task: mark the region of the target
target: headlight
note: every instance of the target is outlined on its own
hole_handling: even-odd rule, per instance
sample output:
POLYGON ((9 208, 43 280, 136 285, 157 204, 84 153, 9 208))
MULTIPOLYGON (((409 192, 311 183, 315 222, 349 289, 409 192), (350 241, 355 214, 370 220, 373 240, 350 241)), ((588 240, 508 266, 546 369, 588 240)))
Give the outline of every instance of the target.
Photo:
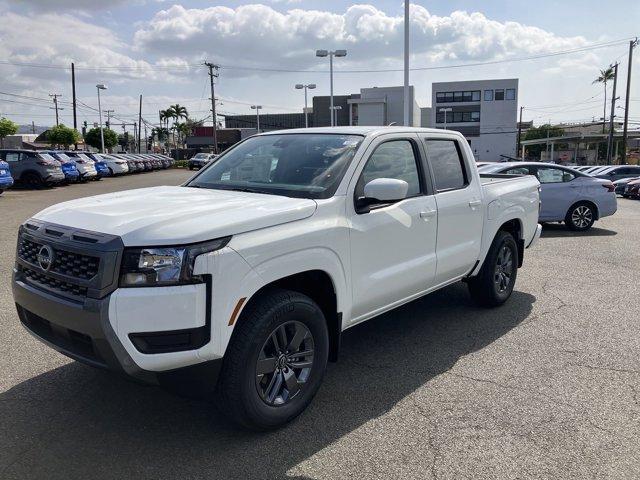
POLYGON ((213 241, 186 246, 166 247, 147 247, 125 249, 120 270, 120 287, 155 286, 161 286, 199 283, 203 281, 201 277, 192 274, 196 256, 223 248, 229 241, 231 237, 225 237, 213 241))

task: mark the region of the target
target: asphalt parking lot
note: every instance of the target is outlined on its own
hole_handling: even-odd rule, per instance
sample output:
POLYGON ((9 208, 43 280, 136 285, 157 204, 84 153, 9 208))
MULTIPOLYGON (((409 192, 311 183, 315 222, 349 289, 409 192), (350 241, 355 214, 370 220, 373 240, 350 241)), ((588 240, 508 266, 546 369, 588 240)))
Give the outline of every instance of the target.
POLYGON ((181 183, 190 172, 169 170, 43 191, 14 190, 0 197, 0 479, 60 478, 329 479, 357 478, 639 478, 640 467, 640 201, 619 200, 619 213, 597 223, 591 231, 579 235, 556 225, 546 226, 539 244, 527 253, 511 300, 501 308, 486 311, 472 305, 464 285, 453 286, 352 329, 344 335, 340 362, 330 365, 325 381, 312 405, 298 420, 280 431, 259 435, 237 430, 206 403, 175 397, 154 387, 138 385, 114 375, 75 363, 32 339, 20 325, 11 299, 10 280, 18 224, 44 207, 65 200, 93 194, 153 185, 181 183))

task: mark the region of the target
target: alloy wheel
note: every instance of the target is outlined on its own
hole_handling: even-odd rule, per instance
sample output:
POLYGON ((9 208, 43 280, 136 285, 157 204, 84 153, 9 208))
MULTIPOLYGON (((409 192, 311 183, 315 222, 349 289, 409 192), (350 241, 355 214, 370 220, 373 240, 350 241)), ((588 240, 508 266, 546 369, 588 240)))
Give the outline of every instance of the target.
POLYGON ((576 227, 581 228, 586 228, 592 223, 593 219, 593 214, 591 208, 585 205, 582 205, 575 208, 572 213, 571 218, 572 222, 576 227))
POLYGON ((494 280, 498 293, 503 293, 508 289, 513 273, 513 254, 511 248, 506 244, 501 247, 496 260, 496 264, 494 272, 494 280))
POLYGON ((278 406, 286 404, 299 394, 309 379, 312 369, 314 357, 314 342, 312 333, 303 323, 296 321, 291 321, 278 326, 269 336, 262 346, 256 365, 256 388, 262 400, 269 405, 278 406))

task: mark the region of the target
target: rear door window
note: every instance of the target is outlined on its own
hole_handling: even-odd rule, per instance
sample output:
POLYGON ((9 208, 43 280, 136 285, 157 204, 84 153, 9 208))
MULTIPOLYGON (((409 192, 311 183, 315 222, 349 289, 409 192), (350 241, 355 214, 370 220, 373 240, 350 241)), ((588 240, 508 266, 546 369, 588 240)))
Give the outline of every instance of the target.
POLYGON ((425 141, 427 152, 427 158, 433 172, 435 186, 437 191, 443 191, 463 188, 469 184, 469 178, 458 143, 454 140, 442 140, 430 139, 425 141))

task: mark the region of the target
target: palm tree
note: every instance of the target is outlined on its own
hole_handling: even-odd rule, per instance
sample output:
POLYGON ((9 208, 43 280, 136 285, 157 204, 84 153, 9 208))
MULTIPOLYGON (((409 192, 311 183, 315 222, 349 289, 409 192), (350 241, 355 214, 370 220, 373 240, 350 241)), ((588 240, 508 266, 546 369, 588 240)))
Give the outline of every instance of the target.
POLYGON ((607 81, 614 79, 614 71, 613 67, 607 67, 609 68, 600 70, 600 74, 591 84, 602 83, 604 86, 604 101, 603 120, 602 133, 605 133, 606 116, 607 100, 607 81))
POLYGON ((170 106, 170 109, 173 113, 173 117, 177 120, 183 119, 187 119, 188 117, 188 113, 187 108, 178 104, 177 104, 170 106))

